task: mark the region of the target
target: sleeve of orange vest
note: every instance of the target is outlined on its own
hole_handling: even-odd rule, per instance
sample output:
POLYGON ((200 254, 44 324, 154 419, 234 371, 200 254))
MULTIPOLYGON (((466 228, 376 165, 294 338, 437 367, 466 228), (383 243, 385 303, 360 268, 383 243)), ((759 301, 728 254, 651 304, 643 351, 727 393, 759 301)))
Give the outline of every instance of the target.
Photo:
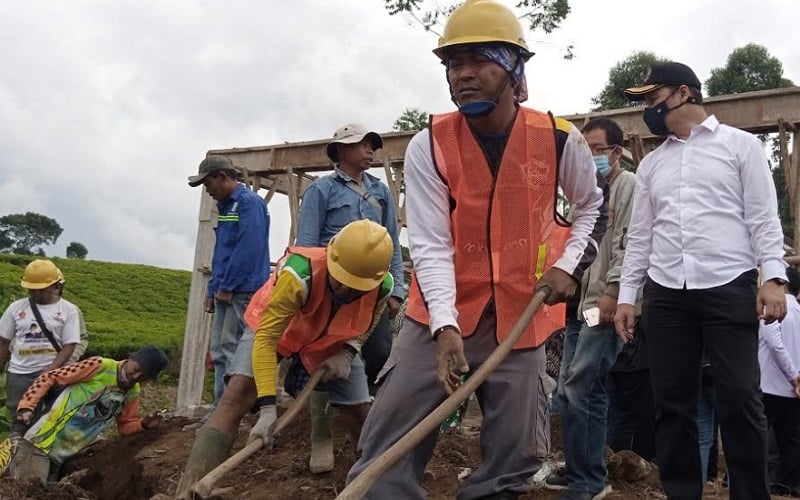
POLYGON ((18 412, 25 410, 34 411, 42 399, 53 386, 66 386, 89 380, 100 370, 102 363, 102 358, 98 356, 83 360, 77 363, 52 370, 44 373, 37 377, 22 397, 18 405, 18 412))
POLYGON ((280 272, 254 338, 252 358, 253 371, 260 405, 275 404, 277 359, 277 344, 295 314, 305 303, 308 293, 303 283, 291 268, 283 267, 280 272))
POLYGON ((608 187, 603 177, 598 172, 593 160, 591 150, 580 132, 575 126, 563 119, 556 119, 556 127, 563 132, 569 129, 569 134, 565 144, 559 167, 559 183, 570 203, 571 211, 574 216, 570 235, 564 253, 554 266, 570 274, 580 283, 584 272, 595 259, 600 241, 605 233, 607 217, 608 187))

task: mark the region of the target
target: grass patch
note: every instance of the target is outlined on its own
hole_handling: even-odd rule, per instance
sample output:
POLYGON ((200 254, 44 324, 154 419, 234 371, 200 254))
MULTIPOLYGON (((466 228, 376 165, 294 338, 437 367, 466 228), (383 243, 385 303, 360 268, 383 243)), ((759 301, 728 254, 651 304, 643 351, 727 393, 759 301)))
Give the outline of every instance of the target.
MULTIPOLYGON (((64 297, 81 308, 85 317, 90 338, 86 356, 100 355, 121 360, 145 344, 152 343, 164 349, 171 357, 170 372, 177 376, 186 320, 191 273, 187 271, 164 269, 151 266, 71 259, 51 258, 64 274, 66 281, 64 297)), ((4 311, 13 300, 26 297, 27 293, 19 284, 25 267, 35 256, 0 254, 0 307, 4 311)))

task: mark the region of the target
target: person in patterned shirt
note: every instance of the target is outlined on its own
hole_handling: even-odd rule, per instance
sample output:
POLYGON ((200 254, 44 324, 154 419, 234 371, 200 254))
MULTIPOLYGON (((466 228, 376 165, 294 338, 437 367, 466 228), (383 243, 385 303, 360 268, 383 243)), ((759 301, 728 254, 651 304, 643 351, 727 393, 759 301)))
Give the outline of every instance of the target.
POLYGON ((140 383, 155 378, 168 362, 167 355, 160 348, 149 344, 122 361, 97 356, 44 373, 37 378, 23 396, 17 408, 17 416, 13 426, 11 439, 15 441, 17 449, 8 466, 9 474, 15 477, 36 478, 44 484, 56 475, 62 463, 92 443, 114 420, 121 435, 126 436, 157 427, 162 417, 155 412, 139 419, 140 383), (47 414, 33 421, 34 411, 52 387, 64 387, 47 414))

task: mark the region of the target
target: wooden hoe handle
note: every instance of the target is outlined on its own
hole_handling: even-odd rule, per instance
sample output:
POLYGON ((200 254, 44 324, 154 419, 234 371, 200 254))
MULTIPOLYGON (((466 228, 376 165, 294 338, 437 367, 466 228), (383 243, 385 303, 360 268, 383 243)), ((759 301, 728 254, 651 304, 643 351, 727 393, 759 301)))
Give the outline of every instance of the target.
MULTIPOLYGON (((262 448, 264 444, 262 439, 257 438, 243 448, 207 474, 194 485, 193 492, 201 498, 209 497, 214 486, 221 478, 262 448)), ((317 369, 314 373, 289 410, 274 422, 273 438, 277 436, 294 419, 305 406, 312 392, 323 376, 324 370, 317 369)))
POLYGON ((412 450, 424 437, 428 435, 469 396, 506 357, 515 345, 550 292, 549 287, 543 287, 535 294, 509 334, 478 369, 444 401, 405 435, 376 459, 351 483, 337 496, 335 500, 361 500, 378 478, 382 475, 401 457, 412 450))

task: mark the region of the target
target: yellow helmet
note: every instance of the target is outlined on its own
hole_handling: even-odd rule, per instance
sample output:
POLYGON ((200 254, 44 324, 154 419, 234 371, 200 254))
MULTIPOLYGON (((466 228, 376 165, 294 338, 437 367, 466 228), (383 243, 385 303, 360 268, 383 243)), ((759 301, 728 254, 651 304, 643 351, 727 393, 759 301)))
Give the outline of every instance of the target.
POLYGON ((390 236, 386 228, 367 219, 351 222, 343 228, 329 241, 327 249, 327 266, 329 274, 339 282, 350 288, 362 291, 369 291, 380 285, 388 271, 393 252, 393 244, 390 236))
POLYGON ((56 283, 64 283, 64 278, 62 272, 52 261, 44 259, 35 259, 26 266, 21 282, 22 288, 37 290, 46 288, 56 283))
POLYGON ((463 4, 452 12, 445 25, 443 36, 439 38, 438 47, 432 51, 442 60, 446 48, 454 45, 498 42, 510 44, 521 49, 525 61, 532 55, 529 50, 524 38, 523 28, 515 14, 507 7, 493 0, 466 0, 463 4))

